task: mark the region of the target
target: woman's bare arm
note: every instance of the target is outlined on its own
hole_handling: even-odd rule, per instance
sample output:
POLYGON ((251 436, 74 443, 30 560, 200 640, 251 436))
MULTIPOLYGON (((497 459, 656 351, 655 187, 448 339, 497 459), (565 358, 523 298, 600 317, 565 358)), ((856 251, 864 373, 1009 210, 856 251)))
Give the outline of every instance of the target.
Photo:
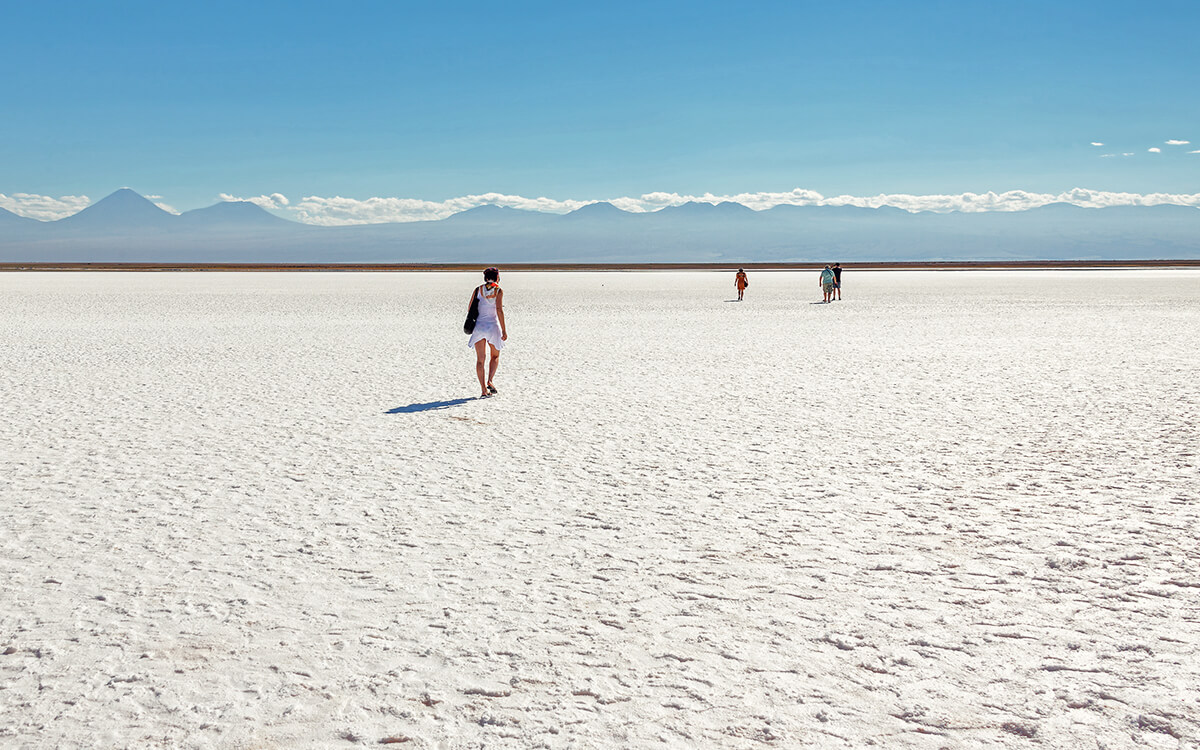
POLYGON ((507 340, 507 337, 503 307, 503 291, 498 289, 496 305, 497 316, 502 332, 502 340, 507 340))

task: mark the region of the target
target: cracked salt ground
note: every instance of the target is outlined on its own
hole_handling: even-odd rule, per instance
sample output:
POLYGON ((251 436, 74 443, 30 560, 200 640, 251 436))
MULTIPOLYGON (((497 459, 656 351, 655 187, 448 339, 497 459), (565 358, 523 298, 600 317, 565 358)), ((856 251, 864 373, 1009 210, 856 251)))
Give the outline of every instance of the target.
POLYGON ((846 301, 815 306, 812 274, 758 273, 744 304, 724 305, 730 278, 712 273, 504 274, 511 339, 497 380, 502 397, 474 402, 472 364, 458 328, 473 274, 0 274, 0 576, 0 745, 19 747, 350 747, 383 743, 419 748, 799 747, 1190 747, 1200 743, 1200 594, 1195 426, 1200 405, 1200 273, 1185 271, 890 273, 846 273, 846 301))

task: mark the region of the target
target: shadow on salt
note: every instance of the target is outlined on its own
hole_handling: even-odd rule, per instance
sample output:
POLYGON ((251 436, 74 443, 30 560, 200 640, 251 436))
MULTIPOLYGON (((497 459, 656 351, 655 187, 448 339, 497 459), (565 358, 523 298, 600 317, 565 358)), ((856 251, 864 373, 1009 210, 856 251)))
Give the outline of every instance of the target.
POLYGON ((460 398, 456 399, 421 403, 415 403, 394 408, 384 413, 391 414, 414 413, 445 409, 478 400, 477 398, 460 398))

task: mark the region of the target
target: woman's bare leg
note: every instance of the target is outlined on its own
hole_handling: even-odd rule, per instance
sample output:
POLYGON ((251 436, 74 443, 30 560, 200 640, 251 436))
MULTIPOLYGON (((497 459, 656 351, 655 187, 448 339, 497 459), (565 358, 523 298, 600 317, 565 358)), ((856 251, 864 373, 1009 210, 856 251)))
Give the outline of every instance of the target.
POLYGON ((477 357, 476 370, 477 375, 481 389, 481 396, 489 396, 486 386, 485 374, 486 340, 482 339, 476 342, 475 347, 477 357))
POLYGON ((491 357, 489 365, 487 381, 484 385, 486 390, 487 386, 491 386, 494 377, 498 367, 498 361, 500 354, 499 350, 492 346, 489 341, 488 347, 491 349, 491 357))

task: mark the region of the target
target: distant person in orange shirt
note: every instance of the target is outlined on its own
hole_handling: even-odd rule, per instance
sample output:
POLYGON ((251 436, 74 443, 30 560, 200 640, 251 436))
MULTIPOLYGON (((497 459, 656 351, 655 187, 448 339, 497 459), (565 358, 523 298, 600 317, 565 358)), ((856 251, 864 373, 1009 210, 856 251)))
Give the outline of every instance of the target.
POLYGON ((739 268, 735 277, 735 286, 737 290, 738 298, 738 302, 743 301, 744 290, 748 287, 748 281, 747 276, 743 268, 739 268))

